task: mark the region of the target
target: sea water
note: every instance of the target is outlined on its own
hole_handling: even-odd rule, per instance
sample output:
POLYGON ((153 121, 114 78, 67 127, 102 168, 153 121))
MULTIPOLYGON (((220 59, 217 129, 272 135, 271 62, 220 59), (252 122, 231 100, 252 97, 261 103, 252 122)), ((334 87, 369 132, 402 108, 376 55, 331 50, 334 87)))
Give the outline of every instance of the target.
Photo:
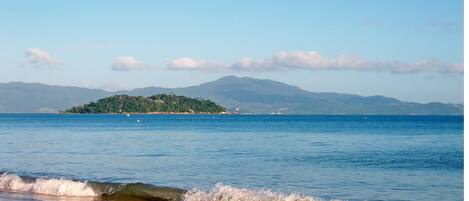
POLYGON ((353 200, 463 200, 463 116, 329 116, 293 115, 119 115, 0 114, 0 200, 94 200, 117 191, 127 191, 136 192, 135 189, 154 189, 143 191, 171 196, 175 195, 186 201, 223 200, 353 200))

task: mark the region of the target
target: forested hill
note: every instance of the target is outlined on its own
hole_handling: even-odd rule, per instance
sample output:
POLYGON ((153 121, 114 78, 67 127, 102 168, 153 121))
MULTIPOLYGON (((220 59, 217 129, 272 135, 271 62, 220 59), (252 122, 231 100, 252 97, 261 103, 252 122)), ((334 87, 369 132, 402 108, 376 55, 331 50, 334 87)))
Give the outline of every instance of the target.
POLYGON ((117 95, 101 99, 95 102, 83 105, 73 107, 65 111, 65 113, 189 113, 193 114, 204 113, 224 113, 225 109, 221 106, 210 100, 189 98, 184 96, 179 96, 171 94, 170 95, 164 94, 160 94, 147 97, 139 96, 117 95))

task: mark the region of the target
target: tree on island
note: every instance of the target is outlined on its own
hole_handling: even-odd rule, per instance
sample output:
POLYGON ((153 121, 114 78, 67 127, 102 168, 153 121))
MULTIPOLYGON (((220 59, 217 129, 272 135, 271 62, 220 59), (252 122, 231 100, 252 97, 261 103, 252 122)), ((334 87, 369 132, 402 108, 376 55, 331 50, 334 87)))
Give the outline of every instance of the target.
POLYGON ((118 95, 107 97, 91 103, 73 107, 64 111, 66 113, 192 113, 225 113, 225 108, 209 100, 198 98, 195 99, 183 96, 179 96, 172 94, 159 94, 147 97, 139 96, 118 95))

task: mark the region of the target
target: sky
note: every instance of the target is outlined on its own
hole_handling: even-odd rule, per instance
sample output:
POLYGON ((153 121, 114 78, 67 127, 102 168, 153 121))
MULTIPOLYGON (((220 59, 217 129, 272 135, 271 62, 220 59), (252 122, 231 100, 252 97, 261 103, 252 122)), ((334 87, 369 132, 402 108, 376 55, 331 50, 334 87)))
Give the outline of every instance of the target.
POLYGON ((0 15, 0 83, 16 81, 97 88, 112 90, 152 86, 177 87, 196 85, 230 75, 276 80, 311 91, 348 93, 362 95, 381 95, 398 98, 405 101, 463 103, 464 40, 463 31, 463 1, 443 0, 332 0, 252 1, 248 0, 230 1, 56 1, 17 1, 1 1, 0 15))

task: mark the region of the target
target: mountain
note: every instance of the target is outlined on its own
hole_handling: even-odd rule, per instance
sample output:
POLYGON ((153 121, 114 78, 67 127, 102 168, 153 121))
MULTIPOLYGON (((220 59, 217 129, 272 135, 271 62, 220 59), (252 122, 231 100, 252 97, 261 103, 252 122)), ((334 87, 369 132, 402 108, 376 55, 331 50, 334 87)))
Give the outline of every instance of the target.
POLYGON ((288 85, 280 82, 264 79, 257 79, 246 77, 227 76, 217 80, 196 86, 177 88, 150 87, 110 92, 98 89, 92 89, 73 87, 53 86, 31 83, 12 83, 0 84, 0 112, 6 113, 17 112, 47 112, 62 111, 69 107, 94 101, 107 96, 123 94, 134 96, 149 96, 162 93, 171 93, 196 98, 210 99, 227 108, 228 111, 246 113, 275 113, 298 114, 404 114, 463 114, 463 105, 456 104, 432 103, 425 104, 410 102, 405 102, 392 98, 381 96, 363 96, 335 93, 320 93, 307 91, 295 86, 288 85))
POLYGON ((91 89, 76 87, 53 86, 36 83, 31 83, 12 82, 4 84, 0 84, 0 113, 21 113, 56 112, 68 108, 71 106, 85 103, 97 100, 97 99, 111 95, 111 93, 100 89, 91 89))

